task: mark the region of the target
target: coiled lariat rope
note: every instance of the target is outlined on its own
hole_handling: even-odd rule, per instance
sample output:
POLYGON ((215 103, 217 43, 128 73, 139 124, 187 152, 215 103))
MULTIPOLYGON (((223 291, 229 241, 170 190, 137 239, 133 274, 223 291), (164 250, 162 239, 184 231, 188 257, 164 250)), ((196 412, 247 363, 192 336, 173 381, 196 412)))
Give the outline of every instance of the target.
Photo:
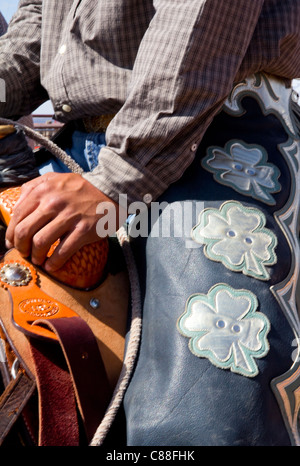
POLYGON ((74 173, 82 174, 83 170, 69 155, 53 142, 38 132, 27 126, 22 124, 17 121, 9 120, 11 119, 0 118, 0 125, 13 125, 16 129, 24 132, 26 136, 27 136, 43 146, 56 157, 60 160, 74 173))

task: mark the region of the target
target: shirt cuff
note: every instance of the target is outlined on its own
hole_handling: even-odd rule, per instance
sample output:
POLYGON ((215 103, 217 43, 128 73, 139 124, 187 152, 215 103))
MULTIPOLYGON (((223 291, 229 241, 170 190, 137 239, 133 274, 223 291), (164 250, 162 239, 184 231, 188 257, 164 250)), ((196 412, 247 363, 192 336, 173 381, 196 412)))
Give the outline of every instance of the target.
POLYGON ((85 172, 82 176, 88 181, 117 203, 119 203, 119 195, 126 195, 128 203, 139 201, 147 204, 156 199, 168 188, 168 185, 162 181, 145 167, 141 166, 137 162, 130 158, 126 159, 116 154, 108 147, 104 147, 100 152, 99 159, 99 164, 92 172, 85 172))

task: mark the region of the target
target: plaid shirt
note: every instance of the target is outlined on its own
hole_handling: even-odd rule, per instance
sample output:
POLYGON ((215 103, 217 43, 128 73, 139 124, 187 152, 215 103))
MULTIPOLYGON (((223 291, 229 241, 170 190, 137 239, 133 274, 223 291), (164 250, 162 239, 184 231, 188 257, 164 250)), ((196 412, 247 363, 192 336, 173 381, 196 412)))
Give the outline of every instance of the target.
POLYGON ((7 24, 5 19, 1 13, 0 11, 0 36, 2 36, 7 30, 7 24))
POLYGON ((128 201, 141 200, 145 194, 150 194, 154 200, 172 183, 178 179, 193 160, 197 148, 209 124, 220 109, 234 82, 242 79, 254 72, 262 71, 290 79, 300 77, 300 0, 77 0, 21 0, 19 9, 10 25, 8 33, 0 39, 0 77, 6 81, 7 103, 0 103, 0 116, 15 117, 27 114, 50 97, 55 110, 56 118, 64 122, 86 116, 117 113, 106 133, 107 145, 99 154, 99 164, 94 171, 83 176, 117 202, 119 193, 128 194, 128 201))

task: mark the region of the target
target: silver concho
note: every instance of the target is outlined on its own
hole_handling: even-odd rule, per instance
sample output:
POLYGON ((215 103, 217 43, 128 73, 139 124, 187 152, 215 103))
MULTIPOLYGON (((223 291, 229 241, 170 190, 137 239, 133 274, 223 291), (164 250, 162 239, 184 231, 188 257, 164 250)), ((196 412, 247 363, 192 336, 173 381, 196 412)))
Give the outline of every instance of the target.
POLYGON ((12 263, 10 264, 6 264, 2 267, 0 271, 0 275, 2 282, 6 283, 12 286, 25 286, 31 281, 32 277, 31 273, 28 267, 25 266, 18 263, 12 263))

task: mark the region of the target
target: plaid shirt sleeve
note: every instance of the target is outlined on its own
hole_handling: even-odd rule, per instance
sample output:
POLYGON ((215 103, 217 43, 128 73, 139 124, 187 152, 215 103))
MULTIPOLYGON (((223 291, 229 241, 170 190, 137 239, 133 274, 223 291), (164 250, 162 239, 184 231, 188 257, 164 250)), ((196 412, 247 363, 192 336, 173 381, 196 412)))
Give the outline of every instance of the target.
POLYGON ((234 82, 260 71, 292 79, 300 76, 300 0, 159 0, 114 0, 110 2, 97 0, 20 0, 19 8, 5 35, 0 39, 0 78, 5 80, 7 99, 5 103, 0 102, 0 115, 14 117, 28 114, 50 96, 56 117, 63 122, 104 114, 116 114, 106 133, 107 146, 100 151, 98 166, 84 177, 117 202, 120 194, 127 194, 129 202, 143 200, 144 196, 154 200, 179 178, 191 163, 206 130, 228 95, 234 82))
POLYGON ((264 1, 260 0, 192 0, 186 1, 156 0, 156 13, 141 43, 134 67, 131 85, 127 100, 110 125, 107 132, 107 147, 100 152, 99 165, 93 172, 84 176, 116 201, 118 193, 127 193, 129 201, 142 200, 147 193, 149 198, 154 200, 172 183, 177 180, 192 161, 203 134, 229 93, 253 35, 264 1))
POLYGON ((1 36, 6 33, 7 28, 7 24, 3 16, 0 11, 0 36, 1 36))
MULTIPOLYGON (((40 84, 40 56, 41 20, 42 0, 24 1, 20 3, 20 7, 14 17, 14 24, 9 28, 7 33, 1 39, 0 53, 5 57, 5 66, 0 68, 0 78, 5 80, 7 100, 5 104, 5 114, 13 118, 21 117, 28 114, 47 99, 47 94, 40 84)), ((0 115, 2 112, 2 105, 0 102, 0 115)))

